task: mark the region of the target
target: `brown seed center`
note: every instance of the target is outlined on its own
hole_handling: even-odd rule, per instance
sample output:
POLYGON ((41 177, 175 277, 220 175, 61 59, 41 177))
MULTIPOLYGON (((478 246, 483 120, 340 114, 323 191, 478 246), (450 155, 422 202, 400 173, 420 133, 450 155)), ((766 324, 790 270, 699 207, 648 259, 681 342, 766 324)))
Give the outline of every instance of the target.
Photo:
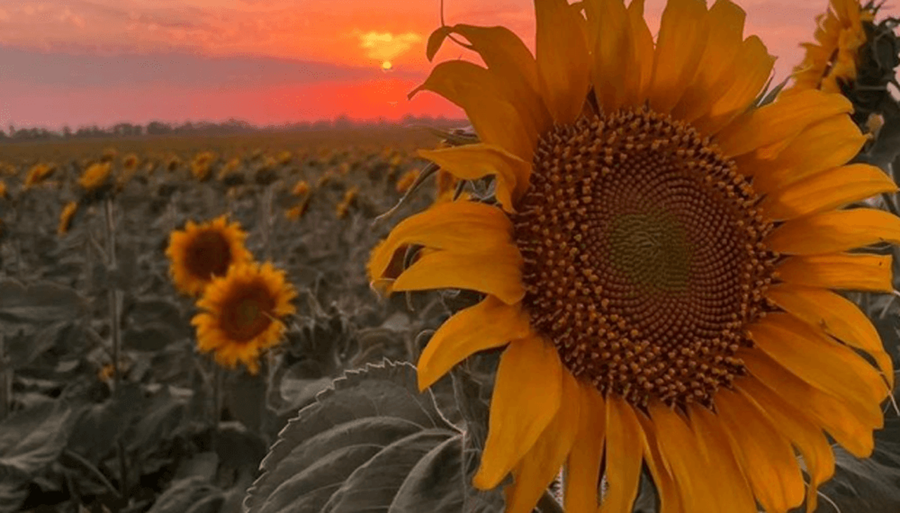
POLYGON ((222 234, 214 230, 203 230, 192 240, 187 250, 185 266, 194 275, 208 280, 213 276, 223 276, 227 273, 232 257, 229 243, 222 234))
POLYGON ((758 199, 748 182, 708 139, 702 139, 690 125, 647 110, 624 111, 608 116, 580 119, 573 125, 556 127, 540 139, 534 159, 530 187, 514 215, 517 244, 524 257, 525 306, 536 329, 555 344, 565 365, 576 377, 590 382, 602 392, 616 392, 636 406, 645 406, 652 397, 682 407, 694 401, 709 405, 716 390, 744 372, 743 362, 734 355, 741 346, 751 346, 743 328, 768 309, 763 293, 771 281, 774 257, 760 241, 772 229, 755 208, 758 199))
POLYGON ((263 284, 253 283, 242 287, 234 292, 234 296, 227 299, 222 310, 220 321, 223 330, 230 339, 241 342, 249 341, 266 330, 272 324, 272 312, 275 306, 275 302, 268 290, 263 284))

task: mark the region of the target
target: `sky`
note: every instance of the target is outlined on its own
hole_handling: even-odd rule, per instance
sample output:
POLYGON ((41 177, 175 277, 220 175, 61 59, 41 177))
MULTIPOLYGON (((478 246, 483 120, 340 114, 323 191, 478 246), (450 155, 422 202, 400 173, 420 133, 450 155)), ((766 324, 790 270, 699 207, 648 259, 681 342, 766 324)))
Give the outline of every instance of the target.
MULTIPOLYGON (((430 33, 440 25, 440 0, 0 0, 0 126, 61 128, 95 124, 106 126, 121 122, 144 123, 153 120, 172 122, 239 119, 263 125, 332 119, 341 115, 356 119, 399 119, 408 114, 454 117, 463 117, 460 110, 433 94, 423 93, 408 101, 405 95, 423 81, 432 65, 425 57, 425 43, 430 33)), ((816 16, 825 10, 827 0, 736 0, 747 12, 745 35, 758 34, 776 60, 776 80, 780 80, 803 58, 799 43, 811 39, 816 16)), ((446 24, 503 25, 517 33, 533 51, 534 19, 532 0, 443 0, 446 24)), ((461 58, 475 60, 470 52, 448 41, 433 62, 461 58)), ((665 0, 646 0, 646 17, 655 34, 665 0)), ((889 4, 885 14, 898 14, 889 4)))

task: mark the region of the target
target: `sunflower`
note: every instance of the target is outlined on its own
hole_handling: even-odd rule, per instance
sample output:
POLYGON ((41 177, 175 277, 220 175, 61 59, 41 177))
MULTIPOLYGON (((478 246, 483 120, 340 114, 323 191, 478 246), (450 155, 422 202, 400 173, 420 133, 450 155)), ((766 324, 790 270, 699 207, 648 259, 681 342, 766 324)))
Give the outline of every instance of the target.
POLYGON ((71 227, 75 215, 78 209, 78 204, 73 201, 69 201, 63 208, 60 214, 57 234, 60 236, 67 234, 71 227))
POLYGON ((282 319, 296 311, 290 302, 296 295, 295 289, 286 281, 284 272, 276 269, 270 264, 245 263, 233 265, 225 276, 217 277, 212 281, 197 304, 204 311, 192 318, 192 324, 197 327, 198 348, 203 352, 214 352, 216 362, 225 367, 233 368, 241 361, 253 375, 258 371, 260 351, 278 345, 285 329, 282 319))
POLYGON ((884 425, 880 406, 893 384, 892 362, 867 316, 833 290, 892 291, 891 256, 846 251, 878 242, 900 240, 900 219, 876 209, 836 210, 877 193, 898 190, 881 170, 865 164, 845 165, 867 140, 847 115, 852 106, 845 97, 816 90, 801 91, 757 108, 754 103, 771 72, 773 59, 757 36, 743 37, 744 12, 730 1, 669 0, 655 43, 643 17, 643 0, 586 0, 572 7, 564 0, 536 0, 536 56, 507 28, 460 25, 438 29, 428 42, 430 56, 453 33, 465 38, 487 67, 460 60, 439 63, 419 89, 437 93, 463 108, 479 136, 478 143, 419 153, 461 180, 495 176, 495 202, 444 202, 401 222, 372 252, 367 270, 374 287, 386 293, 446 288, 474 290, 485 295, 482 301, 453 315, 433 336, 418 361, 419 385, 424 391, 466 357, 483 350, 502 348, 491 405, 488 436, 473 486, 491 490, 513 474, 507 493, 507 512, 529 512, 562 465, 566 465, 565 506, 569 513, 598 511, 598 481, 605 479, 603 512, 630 512, 645 463, 666 512, 756 512, 756 502, 768 512, 784 512, 806 501, 809 512, 816 508, 817 487, 833 475, 835 462, 828 435, 859 458, 873 451, 873 431, 884 425), (408 247, 424 247, 410 267, 396 271, 390 262, 408 247), (809 477, 806 487, 794 449, 803 456, 809 477))
POLYGON ((862 23, 874 21, 874 12, 870 7, 862 8, 857 0, 830 0, 830 6, 827 12, 816 17, 817 28, 814 34, 815 43, 805 43, 801 45, 806 51, 804 59, 800 65, 794 68, 794 83, 791 90, 818 89, 832 93, 841 93, 840 84, 856 79, 859 49, 866 43, 866 33, 862 23))
POLYGON ((57 165, 51 164, 39 163, 31 167, 28 172, 23 185, 23 189, 28 189, 45 181, 54 174, 57 168, 57 165))
POLYGON ((0 198, 4 199, 8 197, 7 187, 5 181, 0 180, 0 198))
POLYGON ((107 184, 111 169, 111 165, 109 161, 90 164, 79 178, 78 183, 86 192, 93 192, 98 190, 107 184))
POLYGON ((198 225, 189 220, 184 231, 172 231, 166 254, 170 260, 170 273, 176 288, 186 295, 198 296, 214 277, 225 276, 230 266, 249 262, 254 259, 244 245, 246 234, 237 222, 229 223, 226 216, 221 216, 211 221, 198 225))

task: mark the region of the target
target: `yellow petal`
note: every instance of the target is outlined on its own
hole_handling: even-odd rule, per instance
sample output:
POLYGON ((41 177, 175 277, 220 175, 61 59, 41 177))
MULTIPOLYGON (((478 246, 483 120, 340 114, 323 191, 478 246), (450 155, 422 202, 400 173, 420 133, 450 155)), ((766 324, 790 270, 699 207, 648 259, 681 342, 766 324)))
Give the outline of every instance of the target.
POLYGON ((716 135, 716 139, 723 153, 729 157, 734 157, 774 145, 782 145, 788 143, 807 127, 837 114, 852 112, 852 103, 841 95, 831 95, 815 90, 805 90, 746 113, 716 135))
POLYGON ((865 351, 875 360, 888 384, 889 388, 893 390, 894 378, 892 360, 883 347, 879 334, 866 315, 857 305, 835 293, 827 290, 786 284, 778 284, 769 288, 766 294, 767 298, 789 313, 813 326, 818 326, 849 346, 865 351))
POLYGON ((868 198, 876 194, 897 191, 898 187, 886 173, 877 167, 867 164, 850 164, 819 173, 800 180, 786 187, 774 191, 763 199, 761 207, 768 218, 774 220, 790 219, 806 215, 835 209, 856 201, 868 198))
POLYGON ((744 362, 751 375, 789 404, 794 415, 810 418, 823 427, 835 440, 852 454, 858 457, 867 457, 874 448, 873 430, 883 422, 872 422, 871 415, 867 414, 856 403, 848 403, 809 384, 786 369, 757 349, 749 350, 739 350, 738 355, 744 362), (799 410, 795 405, 803 405, 799 410))
POLYGON ((606 407, 603 398, 590 383, 580 383, 581 412, 579 429, 567 462, 567 478, 565 482, 565 508, 568 513, 596 513, 598 505, 598 490, 606 429, 606 407))
POLYGON ((431 161, 459 179, 474 180, 490 175, 496 176, 497 181, 496 192, 497 198, 506 211, 514 212, 514 203, 527 191, 532 166, 518 157, 498 146, 479 143, 434 150, 419 150, 418 153, 421 157, 431 161))
POLYGON ((644 458, 648 467, 658 494, 660 507, 659 513, 684 513, 683 501, 680 496, 678 487, 673 476, 670 466, 661 453, 657 434, 658 426, 654 425, 650 418, 637 410, 636 415, 642 426, 645 437, 644 458))
POLYGON ((599 513, 631 513, 636 496, 642 467, 643 448, 646 443, 641 426, 631 405, 616 394, 610 394, 607 398, 607 433, 606 475, 608 486, 599 513))
POLYGON ((505 345, 510 341, 526 337, 530 331, 528 314, 522 309, 521 305, 508 305, 492 296, 488 296, 476 305, 458 312, 445 322, 435 333, 429 341, 418 361, 418 382, 420 390, 428 388, 456 365, 476 352, 505 345))
POLYGON ((480 466, 473 480, 473 484, 477 489, 486 490, 496 487, 534 445, 559 410, 562 399, 562 375, 564 371, 554 346, 538 337, 531 337, 511 343, 501 357, 490 407, 489 431, 480 466))
POLYGON ((787 313, 772 313, 747 328, 750 336, 759 348, 781 365, 811 385, 849 402, 856 402, 869 411, 873 420, 881 416, 880 403, 888 396, 888 389, 876 370, 853 350, 834 341, 818 328, 806 323, 787 313))
POLYGON ((514 482, 507 490, 506 513, 531 513, 547 487, 555 477, 573 446, 578 431, 581 402, 579 385, 575 379, 567 370, 562 370, 562 403, 554 418, 513 472, 514 482))
MULTIPOLYGON (((764 162, 754 165, 760 168, 760 172, 754 173, 753 186, 757 193, 768 194, 799 180, 845 164, 857 154, 866 140, 850 117, 845 115, 836 115, 809 127, 798 135, 774 160, 764 162)), ((739 161, 738 166, 746 165, 739 161)))
POLYGON ((540 96, 540 86, 536 61, 527 47, 515 33, 503 26, 483 27, 460 24, 452 27, 451 31, 460 34, 470 42, 473 50, 479 53, 489 70, 495 72, 501 79, 503 84, 508 88, 510 97, 516 98, 516 105, 520 112, 527 112, 538 133, 542 133, 550 128, 552 121, 550 114, 540 96))
POLYGON ((891 256, 863 254, 834 254, 830 255, 800 256, 789 257, 775 269, 782 282, 813 287, 847 290, 883 292, 893 291, 892 282, 891 256))
POLYGON ((472 290, 495 296, 502 301, 510 305, 516 304, 523 298, 525 293, 521 280, 522 257, 514 245, 495 247, 489 251, 477 253, 457 253, 450 251, 439 251, 427 254, 419 259, 398 277, 392 285, 392 291, 410 291, 452 288, 472 290))
POLYGON ((653 77, 654 55, 655 51, 653 37, 647 25, 643 15, 644 9, 644 0, 632 0, 627 9, 631 26, 636 65, 640 68, 641 81, 637 93, 638 101, 642 103, 646 100, 648 91, 653 77))
POLYGON ((744 396, 723 388, 716 393, 715 400, 718 416, 723 423, 732 449, 742 462, 742 466, 756 498, 767 513, 786 513, 791 508, 798 506, 804 499, 804 485, 803 478, 792 448, 789 442, 760 408, 751 400, 744 396))
POLYGON ((789 254, 809 255, 839 252, 883 242, 900 245, 900 218, 886 211, 871 209, 855 209, 851 210, 826 212, 788 221, 777 228, 763 241, 769 249, 778 253, 789 254))
POLYGON ((805 417, 797 414, 795 407, 787 403, 757 380, 752 378, 735 381, 736 390, 747 399, 752 399, 768 416, 781 433, 783 433, 800 452, 810 479, 806 496, 807 512, 811 513, 816 510, 818 486, 832 477, 835 469, 835 461, 832 447, 820 428, 805 417))
POLYGON ((720 513, 724 511, 735 511, 731 506, 737 505, 729 503, 722 504, 720 494, 721 484, 710 477, 711 461, 706 450, 700 445, 699 437, 689 426, 684 418, 670 408, 658 402, 652 402, 648 408, 652 422, 656 428, 657 439, 662 457, 669 464, 671 472, 680 491, 679 495, 684 500, 684 511, 692 513, 720 513))
POLYGON ((593 49, 591 76, 597 102, 607 113, 611 113, 623 106, 633 106, 638 105, 642 70, 636 59, 631 23, 622 0, 585 0, 585 7, 588 25, 597 31, 593 49))
POLYGON ((661 113, 669 113, 681 98, 693 79, 704 52, 704 46, 707 40, 707 13, 703 0, 670 0, 663 11, 655 52, 653 75, 649 91, 649 101, 652 109, 661 113))
POLYGON ((470 252, 483 252, 499 246, 506 246, 512 244, 512 224, 500 209, 481 203, 465 201, 458 201, 439 204, 423 212, 405 219, 394 228, 386 239, 373 250, 368 267, 371 279, 375 280, 383 278, 397 250, 410 245, 421 245, 434 249, 450 250, 457 253, 470 252))
POLYGON ((742 45, 735 59, 738 69, 732 70, 726 76, 730 78, 717 90, 710 91, 710 98, 714 99, 707 112, 693 123, 700 132, 707 135, 713 135, 717 133, 748 108, 759 94, 771 74, 775 59, 768 52, 765 46, 757 36, 750 36, 742 45))
POLYGON ((750 486, 736 455, 729 444, 726 428, 718 417, 705 407, 697 404, 690 404, 688 408, 692 429, 709 464, 707 468, 716 469, 715 476, 705 472, 703 478, 712 482, 708 485, 713 491, 716 500, 719 504, 720 511, 751 513, 757 513, 756 505, 750 486))
POLYGON ((584 22, 577 10, 570 7, 566 0, 535 0, 536 26, 536 58, 541 87, 542 96, 556 124, 572 124, 581 112, 589 87, 590 62, 582 26, 584 22))
POLYGON ((435 92, 463 109, 482 142, 497 145, 526 161, 531 160, 539 133, 527 113, 522 112, 506 94, 507 90, 502 83, 502 77, 484 68, 466 61, 458 60, 443 62, 434 67, 431 73, 424 83, 409 94, 410 98, 422 90, 435 92))
POLYGON ((709 10, 708 21, 709 29, 705 49, 696 76, 672 113, 676 118, 691 122, 708 112, 712 104, 727 88, 733 78, 724 75, 735 67, 735 57, 739 53, 742 43, 745 12, 740 7, 728 0, 717 0, 709 10), (719 95, 713 92, 714 85, 719 85, 719 95))

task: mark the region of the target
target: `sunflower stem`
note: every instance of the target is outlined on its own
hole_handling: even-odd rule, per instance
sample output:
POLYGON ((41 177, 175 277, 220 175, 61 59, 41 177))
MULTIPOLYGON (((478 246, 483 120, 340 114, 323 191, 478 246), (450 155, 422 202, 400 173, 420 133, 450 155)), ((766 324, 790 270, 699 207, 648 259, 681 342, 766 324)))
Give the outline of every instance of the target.
POLYGON ((211 444, 213 452, 217 450, 218 435, 220 420, 220 416, 222 405, 221 388, 222 390, 222 369, 220 365, 214 364, 213 378, 211 383, 213 396, 212 427, 211 444))
POLYGON ((274 189, 271 185, 265 186, 261 203, 260 222, 262 230, 263 241, 264 259, 268 261, 272 259, 271 250, 272 209, 274 189))
POLYGON ((11 410, 12 396, 13 370, 11 367, 11 359, 6 355, 5 340, 4 335, 0 332, 0 421, 4 420, 9 414, 11 410))
MULTIPOLYGON (((118 283, 110 283, 108 289, 108 295, 110 322, 112 354, 112 365, 113 371, 111 387, 114 393, 118 390, 120 382, 120 371, 119 367, 121 343, 118 283)), ((108 273, 115 274, 118 269, 117 265, 114 200, 110 194, 104 201, 105 221, 105 233, 108 264, 108 273)), ((127 499, 128 486, 127 482, 128 470, 123 440, 118 438, 116 448, 120 474, 119 488, 121 496, 127 499)))

